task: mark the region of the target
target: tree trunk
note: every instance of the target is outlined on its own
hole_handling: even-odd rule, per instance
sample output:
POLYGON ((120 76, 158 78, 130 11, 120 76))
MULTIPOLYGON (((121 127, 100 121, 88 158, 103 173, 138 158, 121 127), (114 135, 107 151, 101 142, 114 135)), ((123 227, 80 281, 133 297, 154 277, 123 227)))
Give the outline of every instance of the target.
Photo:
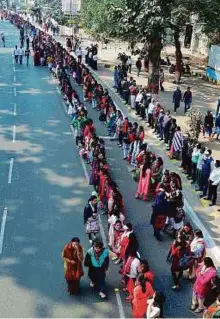
POLYGON ((174 32, 174 38, 175 52, 176 60, 175 77, 175 81, 178 85, 179 84, 181 79, 182 59, 181 44, 179 39, 180 37, 180 31, 179 27, 175 27, 174 32))
POLYGON ((162 40, 161 36, 155 37, 152 36, 149 40, 148 38, 147 47, 147 48, 149 63, 149 74, 148 85, 151 92, 155 94, 158 94, 159 90, 159 80, 160 66, 160 62, 162 46, 162 40))

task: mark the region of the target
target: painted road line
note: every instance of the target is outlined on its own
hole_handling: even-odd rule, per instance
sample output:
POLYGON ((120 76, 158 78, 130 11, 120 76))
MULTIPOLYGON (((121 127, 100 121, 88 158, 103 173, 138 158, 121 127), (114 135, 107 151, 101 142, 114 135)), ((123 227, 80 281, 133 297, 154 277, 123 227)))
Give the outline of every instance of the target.
POLYGON ((16 127, 17 126, 13 125, 13 143, 15 143, 16 139, 16 127))
POLYGON ((216 263, 219 264, 220 258, 220 250, 216 243, 212 237, 203 224, 197 216, 193 209, 190 205, 188 201, 184 197, 184 204, 187 214, 197 227, 199 229, 203 232, 205 241, 207 247, 210 251, 211 257, 216 260, 216 263))
MULTIPOLYGON (((106 139, 114 139, 112 136, 99 136, 99 138, 106 139)), ((117 139, 115 139, 115 140, 116 140, 117 139)))
POLYGON ((14 161, 14 158, 11 158, 9 166, 8 182, 8 184, 11 184, 12 177, 12 173, 14 161))
POLYGON ((16 82, 16 75, 14 75, 14 82, 16 82))
POLYGON ((14 104, 14 108, 13 115, 16 116, 17 114, 17 106, 15 102, 14 104))
POLYGON ((16 71, 14 66, 13 69, 14 73, 16 71))
POLYGON ((115 290, 116 298, 119 310, 119 317, 121 318, 125 318, 125 315, 122 302, 119 290, 117 287, 115 290))
POLYGON ((14 95, 16 98, 17 94, 17 90, 15 86, 14 88, 14 95))
POLYGON ((1 226, 0 237, 0 254, 2 254, 3 247, 4 237, 5 228, 7 216, 7 207, 5 207, 3 213, 1 226))

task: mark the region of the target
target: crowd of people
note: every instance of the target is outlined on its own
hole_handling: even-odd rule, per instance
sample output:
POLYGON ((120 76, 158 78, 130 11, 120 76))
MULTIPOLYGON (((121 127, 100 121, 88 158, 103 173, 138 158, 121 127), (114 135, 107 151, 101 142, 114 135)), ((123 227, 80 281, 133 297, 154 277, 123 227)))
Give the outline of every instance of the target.
MULTIPOLYGON (((201 143, 198 143, 197 139, 191 139, 188 135, 183 133, 175 118, 171 116, 170 110, 165 110, 161 104, 157 102, 153 95, 148 88, 137 87, 135 80, 131 76, 129 80, 123 75, 128 69, 123 70, 123 66, 117 66, 114 71, 114 86, 125 101, 131 104, 131 108, 136 110, 136 115, 139 115, 148 125, 153 131, 156 138, 165 143, 171 159, 175 158, 181 161, 181 167, 189 180, 195 185, 195 189, 200 191, 200 197, 211 201, 210 205, 216 205, 217 197, 217 189, 220 182, 220 164, 219 160, 214 161, 213 157, 211 156, 212 152, 210 149, 205 149, 201 143)), ((209 109, 204 119, 204 124, 201 128, 204 137, 207 134, 210 139, 216 135, 217 140, 220 133, 220 113, 217 114, 215 121, 211 111, 209 109)), ((191 107, 192 99, 192 94, 189 86, 183 95, 178 86, 173 95, 174 112, 180 107, 181 100, 185 105, 185 112, 191 107)), ((117 118, 114 124, 114 128, 117 129, 117 118)), ((115 133, 112 128, 111 132, 115 133)))
MULTIPOLYGON (((192 226, 186 221, 185 217, 181 178, 177 173, 166 170, 163 165, 163 160, 152 152, 145 141, 144 128, 136 122, 132 123, 117 108, 111 98, 109 92, 100 85, 94 78, 92 74, 79 58, 72 55, 49 35, 38 29, 33 38, 32 45, 36 66, 36 53, 44 57, 44 63, 58 80, 64 100, 67 102, 69 115, 74 129, 76 145, 79 149, 80 156, 91 166, 90 184, 95 188, 85 207, 83 216, 85 228, 91 246, 84 257, 80 239, 75 236, 64 248, 62 254, 65 265, 65 277, 69 292, 72 296, 79 291, 81 278, 84 274, 83 265, 88 268, 88 275, 90 279, 90 286, 96 288, 101 299, 106 299, 105 277, 111 259, 114 264, 119 265, 123 290, 127 295, 127 299, 131 304, 133 318, 163 318, 163 305, 166 299, 162 292, 155 291, 154 280, 154 273, 151 269, 147 260, 142 257, 139 252, 139 243, 132 224, 126 220, 126 209, 121 191, 112 178, 106 155, 105 141, 97 136, 96 130, 93 120, 89 117, 88 110, 83 101, 90 102, 91 107, 100 112, 99 120, 105 123, 108 134, 118 141, 118 145, 122 150, 124 159, 130 163, 134 178, 138 182, 135 197, 144 201, 152 200, 152 211, 151 222, 156 240, 162 240, 161 232, 170 233, 175 238, 168 253, 167 261, 171 262, 171 273, 174 283, 172 288, 176 290, 180 288, 180 280, 184 273, 191 280, 195 280, 193 287, 191 310, 198 313, 203 312, 206 318, 212 318, 219 313, 219 300, 220 286, 216 268, 211 258, 206 256, 206 246, 201 229, 193 230, 192 226), (108 221, 108 237, 109 247, 105 247, 97 235, 100 231, 99 214, 107 215, 108 221), (84 98, 82 103, 71 81, 83 86, 84 98)), ((190 146, 190 141, 183 138, 181 130, 169 113, 164 111, 161 106, 157 105, 160 109, 156 119, 153 112, 148 114, 149 125, 169 144, 174 153, 181 151, 182 166, 194 183, 200 181, 198 185, 205 195, 205 186, 208 186, 208 196, 215 199, 215 185, 219 178, 219 161, 215 163, 216 167, 212 169, 214 162, 205 149, 201 154, 201 144, 193 145, 191 156, 193 165, 185 161, 184 154, 188 156, 188 149, 185 154, 179 147, 190 146), (197 162, 193 163, 194 155, 199 157, 202 153, 201 162, 202 172, 198 171, 197 162), (209 167, 208 185, 204 183, 203 167, 209 167), (166 120, 170 122, 169 131, 166 127, 166 120), (162 115, 164 120, 158 120, 162 115), (172 140, 169 134, 173 134, 172 140)), ((15 26, 23 25, 24 21, 16 14, 8 17, 15 26)), ((136 85, 132 81, 129 91, 136 90, 136 85)), ((153 97, 149 98, 149 105, 154 104, 153 97)), ((137 102, 135 94, 135 107, 137 102)), ((34 27, 28 24, 28 28, 34 27)))

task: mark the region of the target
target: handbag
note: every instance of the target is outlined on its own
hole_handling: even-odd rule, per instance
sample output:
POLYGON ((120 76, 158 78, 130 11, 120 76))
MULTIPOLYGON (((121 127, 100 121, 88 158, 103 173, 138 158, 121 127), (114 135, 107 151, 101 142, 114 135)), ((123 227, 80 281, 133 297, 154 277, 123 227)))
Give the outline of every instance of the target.
POLYGON ((98 218, 94 218, 92 217, 88 219, 86 226, 86 233, 98 233, 100 229, 99 222, 98 218))

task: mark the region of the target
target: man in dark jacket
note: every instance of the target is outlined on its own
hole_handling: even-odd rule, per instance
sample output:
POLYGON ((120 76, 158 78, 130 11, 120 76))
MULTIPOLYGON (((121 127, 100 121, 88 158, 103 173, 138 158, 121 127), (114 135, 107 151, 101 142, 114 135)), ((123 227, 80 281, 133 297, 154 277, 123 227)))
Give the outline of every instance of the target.
POLYGON ((105 283, 106 271, 108 270, 109 264, 109 254, 107 249, 105 249, 102 242, 95 242, 93 246, 88 251, 85 257, 84 266, 89 268, 88 269, 88 277, 89 277, 91 281, 90 285, 91 287, 95 287, 98 289, 100 298, 102 299, 106 299, 105 288, 105 283))
POLYGON ((174 109, 174 113, 176 114, 177 108, 181 107, 180 106, 180 103, 182 99, 182 93, 179 87, 176 87, 178 88, 174 91, 173 96, 174 109))

